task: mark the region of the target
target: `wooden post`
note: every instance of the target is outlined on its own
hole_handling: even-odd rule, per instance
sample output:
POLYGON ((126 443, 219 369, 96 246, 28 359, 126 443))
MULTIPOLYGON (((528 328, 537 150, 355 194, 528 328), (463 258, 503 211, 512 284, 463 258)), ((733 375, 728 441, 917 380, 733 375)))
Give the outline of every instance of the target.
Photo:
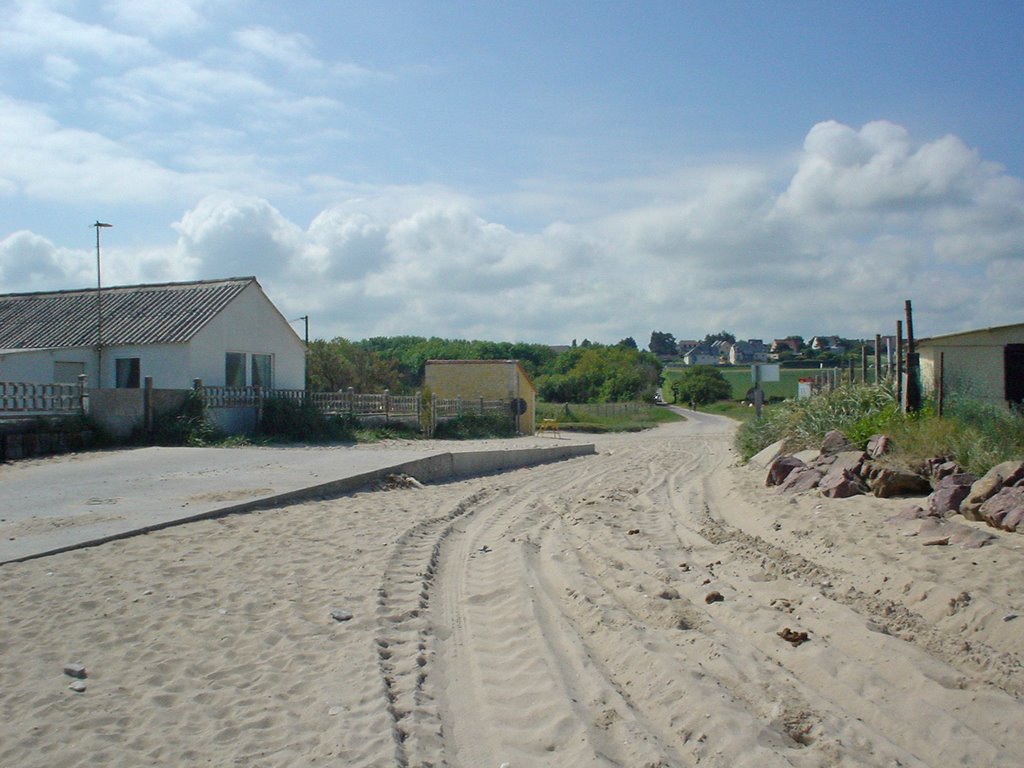
POLYGON ((754 373, 754 395, 755 417, 759 419, 762 415, 763 393, 761 386, 761 370, 760 366, 755 364, 753 367, 754 373))
POLYGON ((867 348, 867 344, 862 344, 861 351, 861 382, 864 386, 868 384, 867 348))
POLYGON ((908 411, 913 412, 920 410, 921 402, 921 395, 919 371, 919 356, 916 351, 913 329, 911 300, 907 299, 905 303, 905 307, 907 326, 906 385, 905 390, 908 411))
POLYGON ((881 377, 881 361, 880 357, 881 347, 881 335, 876 333, 874 343, 874 382, 876 385, 880 383, 881 377))
POLYGON ((901 409, 905 413, 905 406, 903 396, 903 349, 902 326, 902 321, 898 320, 896 324, 896 352, 895 359, 896 373, 895 377, 897 392, 897 401, 900 405, 901 409))
POLYGON ((385 420, 385 424, 390 424, 390 392, 388 388, 383 391, 383 400, 385 420))
POLYGON ((936 386, 937 408, 937 417, 943 418, 944 402, 944 352, 940 352, 939 355, 936 386))

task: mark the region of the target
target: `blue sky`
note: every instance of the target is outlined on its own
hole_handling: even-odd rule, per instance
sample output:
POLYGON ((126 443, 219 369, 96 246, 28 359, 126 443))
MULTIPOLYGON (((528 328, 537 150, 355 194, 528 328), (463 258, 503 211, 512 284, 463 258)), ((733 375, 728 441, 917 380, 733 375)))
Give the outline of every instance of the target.
POLYGON ((632 335, 643 346, 654 329, 688 339, 726 328, 742 337, 889 334, 910 297, 919 336, 1024 321, 1024 4, 1017 2, 537 2, 471 3, 38 0, 0 3, 6 23, 0 30, 0 293, 94 286, 96 219, 115 225, 103 232, 104 285, 255 275, 287 318, 310 314, 313 337, 414 334, 559 343, 585 338, 611 343, 632 335))

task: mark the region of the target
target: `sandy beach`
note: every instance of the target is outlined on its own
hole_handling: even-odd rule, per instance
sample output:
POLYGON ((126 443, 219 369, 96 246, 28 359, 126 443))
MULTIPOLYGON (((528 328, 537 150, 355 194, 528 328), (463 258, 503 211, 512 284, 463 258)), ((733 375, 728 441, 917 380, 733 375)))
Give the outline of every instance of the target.
POLYGON ((1002 533, 984 549, 926 545, 915 526, 887 521, 910 501, 777 494, 763 486, 764 471, 738 463, 729 422, 699 420, 630 435, 593 437, 598 455, 458 482, 392 488, 192 524, 0 568, 0 766, 446 766, 465 768, 556 766, 1021 766, 1024 748, 1024 536, 1002 533), (85 666, 84 691, 70 690, 69 662, 85 666))

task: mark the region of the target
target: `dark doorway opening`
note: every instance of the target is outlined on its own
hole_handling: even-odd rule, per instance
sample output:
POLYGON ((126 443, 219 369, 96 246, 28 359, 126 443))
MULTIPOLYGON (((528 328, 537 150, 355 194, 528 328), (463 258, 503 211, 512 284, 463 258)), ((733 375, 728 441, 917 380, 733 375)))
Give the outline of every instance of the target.
POLYGON ((1024 404, 1024 344, 1008 344, 1004 349, 1005 397, 1010 403, 1024 404))

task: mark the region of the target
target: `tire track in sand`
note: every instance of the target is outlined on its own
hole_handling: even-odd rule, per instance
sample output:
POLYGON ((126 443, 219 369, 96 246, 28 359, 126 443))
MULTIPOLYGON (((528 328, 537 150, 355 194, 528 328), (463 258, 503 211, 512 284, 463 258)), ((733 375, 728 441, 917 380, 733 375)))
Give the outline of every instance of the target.
POLYGON ((395 745, 395 761, 399 768, 410 766, 437 767, 446 765, 443 754, 443 734, 437 700, 438 694, 430 680, 431 664, 436 648, 435 631, 429 613, 432 586, 435 578, 442 544, 459 518, 474 512, 480 500, 487 496, 487 491, 477 489, 444 514, 417 523, 402 534, 392 548, 378 592, 376 643, 379 669, 383 682, 395 745))

